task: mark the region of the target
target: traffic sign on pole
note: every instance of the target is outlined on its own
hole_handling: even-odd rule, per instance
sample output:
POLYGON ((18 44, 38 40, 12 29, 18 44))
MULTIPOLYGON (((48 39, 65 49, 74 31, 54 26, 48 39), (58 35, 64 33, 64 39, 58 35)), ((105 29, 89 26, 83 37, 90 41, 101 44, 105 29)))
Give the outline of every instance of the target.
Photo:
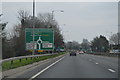
POLYGON ((40 28, 35 28, 34 31, 34 44, 33 41, 33 29, 31 28, 26 28, 25 31, 25 37, 26 41, 25 39, 26 45, 26 50, 32 50, 33 48, 33 44, 34 46, 34 50, 52 50, 50 51, 54 50, 54 31, 52 29, 40 28))

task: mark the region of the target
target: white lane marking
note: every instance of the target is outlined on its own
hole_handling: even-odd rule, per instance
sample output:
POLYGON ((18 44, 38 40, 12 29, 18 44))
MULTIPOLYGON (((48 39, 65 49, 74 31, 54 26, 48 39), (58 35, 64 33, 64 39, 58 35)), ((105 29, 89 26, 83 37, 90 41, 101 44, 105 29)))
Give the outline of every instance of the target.
POLYGON ((94 64, 98 64, 100 63, 96 63, 94 64))
POLYGON ((92 61, 90 58, 89 61, 92 61))
POLYGON ((47 67, 42 70, 30 78, 29 80, 33 80, 31 79, 35 78, 42 73, 57 63, 63 59, 65 57, 63 57, 61 58, 47 67))
POLYGON ((111 69, 107 69, 111 72, 117 72, 111 69))

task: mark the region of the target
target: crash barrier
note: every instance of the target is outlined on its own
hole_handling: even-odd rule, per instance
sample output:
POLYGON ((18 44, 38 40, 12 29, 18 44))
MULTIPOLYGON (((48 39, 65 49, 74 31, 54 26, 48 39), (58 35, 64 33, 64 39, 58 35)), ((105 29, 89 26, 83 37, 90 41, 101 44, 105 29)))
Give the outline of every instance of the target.
POLYGON ((28 60, 26 59, 31 58, 31 60, 34 59, 36 59, 42 56, 48 56, 57 54, 59 53, 54 53, 52 54, 47 54, 35 55, 26 56, 14 57, 6 59, 0 61, 0 63, 3 62, 1 63, 8 61, 10 61, 11 64, 15 63, 14 62, 14 60, 19 60, 21 63, 22 59, 24 59, 28 60))
POLYGON ((108 56, 112 56, 110 57, 116 56, 120 56, 120 53, 111 53, 99 52, 96 52, 92 53, 86 53, 89 54, 95 55, 108 56))

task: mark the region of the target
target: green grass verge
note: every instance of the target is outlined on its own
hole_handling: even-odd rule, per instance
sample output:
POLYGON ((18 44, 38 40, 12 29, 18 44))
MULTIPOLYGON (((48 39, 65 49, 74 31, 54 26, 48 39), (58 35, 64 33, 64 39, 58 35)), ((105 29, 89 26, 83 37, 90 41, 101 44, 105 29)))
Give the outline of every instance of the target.
POLYGON ((65 54, 67 52, 61 52, 61 53, 53 55, 47 56, 41 56, 37 58, 34 58, 30 59, 32 58, 27 58, 27 61, 26 59, 22 59, 20 63, 20 60, 14 60, 12 65, 11 62, 12 61, 3 62, 2 65, 2 71, 6 71, 7 70, 16 68, 22 66, 34 63, 34 62, 38 62, 43 60, 55 57, 65 54))

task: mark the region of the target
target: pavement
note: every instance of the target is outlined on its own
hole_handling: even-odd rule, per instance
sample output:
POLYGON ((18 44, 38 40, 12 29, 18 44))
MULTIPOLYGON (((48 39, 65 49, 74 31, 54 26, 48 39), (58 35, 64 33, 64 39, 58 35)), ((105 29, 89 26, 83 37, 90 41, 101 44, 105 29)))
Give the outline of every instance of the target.
POLYGON ((116 57, 110 57, 94 55, 86 54, 77 54, 77 56, 69 56, 69 54, 68 54, 66 55, 65 55, 55 59, 53 59, 47 62, 43 62, 43 64, 39 63, 38 65, 33 67, 30 69, 23 71, 20 73, 9 76, 7 77, 10 78, 26 78, 31 80, 35 78, 118 78, 118 58, 116 57))

